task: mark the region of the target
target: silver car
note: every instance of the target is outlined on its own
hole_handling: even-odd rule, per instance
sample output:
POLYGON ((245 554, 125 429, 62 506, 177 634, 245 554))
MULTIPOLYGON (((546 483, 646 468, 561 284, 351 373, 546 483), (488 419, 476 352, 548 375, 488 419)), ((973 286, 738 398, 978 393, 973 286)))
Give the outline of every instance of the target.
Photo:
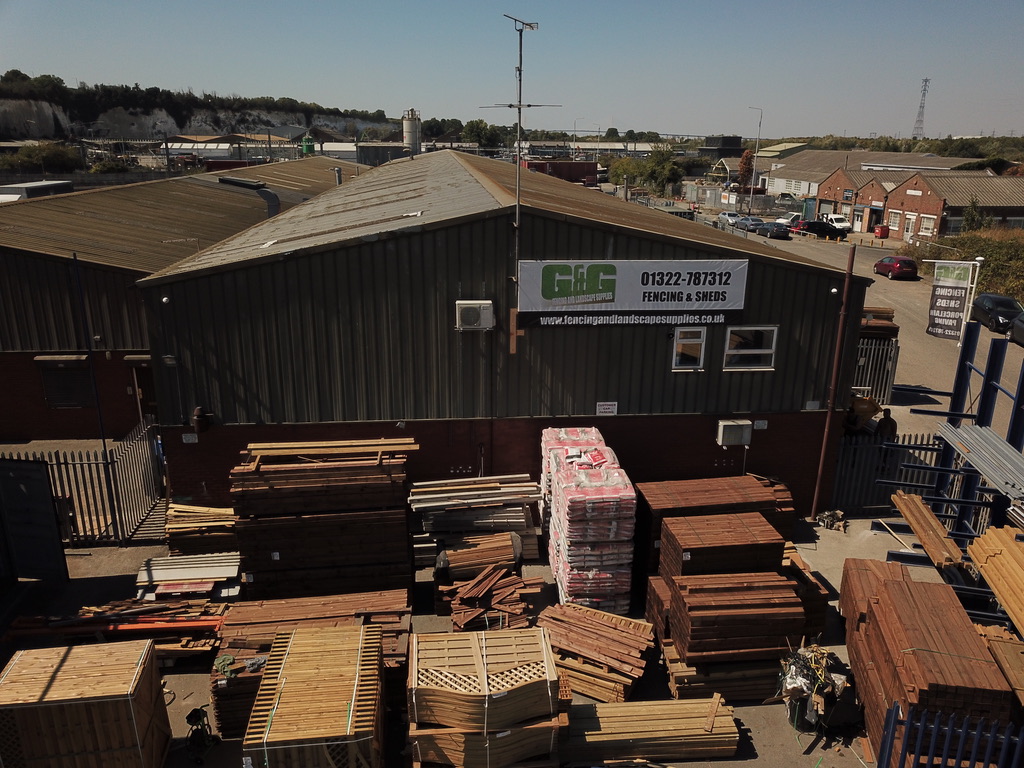
POLYGON ((740 217, 740 213, 729 211, 723 211, 718 214, 719 226, 728 226, 732 227, 735 226, 736 222, 740 217))

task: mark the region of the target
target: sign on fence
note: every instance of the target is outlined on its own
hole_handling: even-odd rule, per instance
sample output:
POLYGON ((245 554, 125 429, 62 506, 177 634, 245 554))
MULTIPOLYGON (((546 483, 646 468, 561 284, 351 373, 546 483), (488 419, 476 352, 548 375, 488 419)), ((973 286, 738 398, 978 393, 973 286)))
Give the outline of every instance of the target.
POLYGON ((935 261, 934 266, 934 278, 929 308, 927 333, 936 337, 960 340, 965 322, 973 283, 973 271, 978 262, 950 261, 935 261))

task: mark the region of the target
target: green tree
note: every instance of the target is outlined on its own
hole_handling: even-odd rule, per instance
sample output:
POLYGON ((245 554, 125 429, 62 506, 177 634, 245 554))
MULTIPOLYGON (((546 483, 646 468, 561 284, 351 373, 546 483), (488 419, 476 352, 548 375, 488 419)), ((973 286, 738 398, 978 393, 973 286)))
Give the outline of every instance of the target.
POLYGON ((611 141, 617 140, 620 138, 618 129, 613 127, 609 127, 606 131, 604 135, 604 139, 611 141))
POLYGON ((23 146, 16 154, 0 156, 0 169, 18 172, 53 173, 67 173, 83 168, 84 164, 80 154, 75 148, 53 143, 41 143, 36 145, 23 146))
POLYGON ((991 217, 985 215, 981 209, 976 196, 972 195, 969 204, 964 208, 961 232, 966 233, 982 230, 991 226, 991 217))

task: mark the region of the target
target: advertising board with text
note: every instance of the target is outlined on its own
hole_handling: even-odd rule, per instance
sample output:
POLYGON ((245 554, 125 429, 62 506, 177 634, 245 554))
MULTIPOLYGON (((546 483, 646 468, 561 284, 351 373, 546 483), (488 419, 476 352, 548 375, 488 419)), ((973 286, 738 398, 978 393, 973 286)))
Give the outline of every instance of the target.
POLYGON ((934 276, 928 315, 928 325, 926 331, 929 335, 956 340, 960 339, 962 331, 970 289, 973 264, 969 262, 939 261, 934 264, 934 276))

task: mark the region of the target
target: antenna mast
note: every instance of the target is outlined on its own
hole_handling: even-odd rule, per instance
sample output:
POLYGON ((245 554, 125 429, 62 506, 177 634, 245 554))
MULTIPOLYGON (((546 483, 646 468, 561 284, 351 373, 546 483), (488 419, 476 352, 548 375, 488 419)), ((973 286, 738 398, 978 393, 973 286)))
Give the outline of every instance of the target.
POLYGON ((923 78, 922 83, 921 98, 918 112, 911 138, 915 140, 920 140, 924 138, 924 123, 925 101, 929 86, 930 78, 923 78))

